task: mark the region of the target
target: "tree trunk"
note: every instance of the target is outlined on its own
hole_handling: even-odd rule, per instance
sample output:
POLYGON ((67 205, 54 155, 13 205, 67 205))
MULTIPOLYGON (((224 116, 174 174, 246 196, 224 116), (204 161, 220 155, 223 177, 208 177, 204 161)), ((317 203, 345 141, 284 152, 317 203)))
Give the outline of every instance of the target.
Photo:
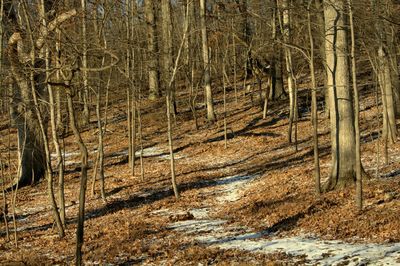
MULTIPOLYGON (((284 49, 286 66, 287 78, 287 84, 289 95, 289 118, 288 135, 287 135, 289 143, 292 143, 293 123, 296 118, 297 120, 297 107, 296 102, 297 104, 294 82, 294 75, 292 65, 292 56, 291 51, 289 47, 285 46, 284 49)), ((281 0, 281 4, 280 6, 282 14, 283 26, 282 32, 284 43, 291 43, 290 20, 290 9, 288 0, 281 0)))
POLYGON ((383 115, 383 124, 386 125, 383 129, 383 135, 385 139, 389 139, 392 143, 396 142, 397 136, 398 134, 396 125, 395 110, 395 105, 394 101, 392 84, 391 73, 388 56, 384 49, 382 43, 378 50, 378 78, 381 89, 384 114, 383 115))
POLYGON ((356 147, 356 191, 356 204, 359 212, 361 211, 363 206, 362 189, 361 155, 360 146, 360 137, 359 114, 359 95, 357 86, 356 73, 355 45, 355 38, 353 17, 353 13, 352 8, 353 10, 352 0, 347 0, 347 2, 349 13, 349 17, 351 36, 351 53, 352 77, 354 97, 354 120, 356 147))
POLYGON ((320 66, 323 70, 323 81, 324 83, 323 90, 325 102, 325 112, 328 118, 329 116, 329 93, 327 85, 328 84, 327 77, 327 70, 324 64, 325 54, 325 25, 323 7, 323 0, 315 0, 315 4, 317 11, 316 13, 317 27, 318 34, 316 35, 316 39, 318 43, 320 60, 319 62, 320 66))
POLYGON ((273 50, 274 52, 271 59, 271 77, 272 75, 270 94, 269 96, 270 100, 274 100, 278 99, 284 95, 283 81, 282 72, 282 49, 278 45, 277 41, 279 32, 278 27, 278 18, 279 14, 278 13, 277 0, 269 0, 272 7, 272 13, 271 20, 272 30, 273 50))
MULTIPOLYGON (((17 86, 13 90, 11 106, 11 113, 14 124, 18 130, 19 154, 19 160, 21 163, 21 170, 18 177, 19 186, 25 186, 35 182, 42 178, 45 172, 45 153, 43 141, 40 130, 40 126, 34 108, 30 86, 24 72, 25 68, 21 64, 17 50, 18 43, 22 42, 21 36, 17 33, 10 37, 9 44, 8 55, 11 66, 11 71, 17 86)), ((43 95, 43 86, 38 93, 43 95)))
POLYGON ((175 172, 175 166, 174 157, 173 146, 172 131, 171 112, 171 101, 169 96, 167 93, 166 99, 166 103, 167 111, 166 109, 167 114, 168 132, 168 138, 170 155, 170 159, 171 179, 172 185, 175 197, 178 201, 180 194, 179 196, 179 191, 177 186, 175 172))
POLYGON ((85 207, 86 194, 87 182, 88 158, 87 148, 82 139, 77 127, 75 116, 73 103, 71 95, 71 91, 67 91, 67 103, 70 121, 70 126, 72 130, 81 153, 81 169, 80 186, 79 201, 78 220, 76 234, 76 254, 75 252, 76 260, 76 265, 82 265, 82 249, 84 238, 83 239, 84 233, 85 207))
POLYGON ((162 28, 162 40, 163 44, 162 53, 163 60, 162 69, 162 74, 163 72, 162 78, 164 90, 172 90, 166 93, 170 93, 172 106, 172 112, 176 113, 175 86, 168 87, 169 81, 172 74, 173 62, 173 55, 172 32, 171 9, 170 4, 170 0, 161 0, 161 4, 162 22, 161 26, 162 28))
POLYGON ((319 157, 319 153, 318 130, 318 123, 317 100, 317 86, 315 77, 314 62, 314 44, 312 30, 311 25, 311 21, 310 6, 313 0, 309 0, 307 13, 308 21, 308 32, 310 44, 310 60, 309 64, 310 68, 311 81, 312 85, 311 90, 312 99, 311 108, 311 113, 312 111, 311 117, 313 129, 313 140, 314 162, 314 170, 315 190, 317 195, 321 194, 320 168, 319 157))
POLYGON ((149 84, 149 99, 154 100, 160 96, 159 83, 158 60, 158 47, 156 33, 156 28, 154 10, 154 4, 153 0, 144 0, 144 6, 145 16, 147 27, 147 48, 149 59, 148 57, 149 64, 148 62, 149 74, 148 80, 149 84))
POLYGON ((205 0, 200 0, 200 21, 201 25, 202 45, 202 49, 204 68, 204 78, 205 90, 205 94, 207 109, 207 118, 208 122, 213 123, 216 119, 214 111, 214 107, 213 100, 211 85, 210 66, 209 50, 208 43, 205 14, 206 10, 205 6, 206 6, 205 0))
POLYGON ((337 0, 333 1, 325 0, 324 3, 325 27, 325 47, 328 78, 328 84, 330 107, 331 140, 332 158, 332 163, 330 177, 325 189, 332 189, 338 187, 354 184, 356 167, 355 138, 353 103, 350 92, 349 81, 349 68, 347 56, 347 33, 345 25, 343 0, 337 0))
MULTIPOLYGON (((86 69, 88 67, 87 54, 87 33, 86 26, 87 28, 86 15, 86 0, 81 0, 82 18, 82 67, 86 69)), ((83 121, 86 126, 90 123, 90 115, 89 102, 88 104, 89 98, 88 77, 88 72, 85 70, 82 71, 83 85, 83 121)))

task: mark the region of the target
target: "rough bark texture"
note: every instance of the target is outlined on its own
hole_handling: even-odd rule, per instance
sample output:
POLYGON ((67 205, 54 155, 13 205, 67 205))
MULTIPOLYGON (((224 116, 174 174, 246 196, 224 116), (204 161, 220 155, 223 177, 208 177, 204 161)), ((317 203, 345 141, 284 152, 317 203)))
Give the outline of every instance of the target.
POLYGON ((355 132, 353 118, 353 103, 350 91, 349 82, 349 71, 347 53, 347 34, 343 9, 344 5, 343 0, 330 1, 326 0, 324 3, 325 25, 325 40, 326 61, 327 65, 330 114, 332 155, 332 164, 330 178, 326 188, 329 189, 355 183, 355 168, 356 164, 355 145, 355 132))
MULTIPOLYGON (((9 38, 7 52, 12 76, 15 82, 15 85, 11 95, 12 99, 11 110, 14 125, 18 130, 19 154, 21 165, 21 170, 19 175, 15 181, 21 186, 27 185, 40 179, 45 174, 45 153, 43 139, 41 135, 40 125, 34 107, 33 97, 30 83, 29 70, 33 67, 35 69, 44 69, 45 65, 43 60, 36 60, 34 67, 29 63, 30 58, 25 52, 24 46, 25 42, 22 38, 21 33, 17 31, 9 38)), ((39 29, 40 35, 31 49, 41 50, 49 33, 55 30, 55 28, 67 20, 76 15, 76 10, 74 9, 59 15, 49 22, 47 26, 39 29)), ((45 71, 38 71, 34 73, 33 80, 38 98, 45 97, 45 71)), ((46 130, 48 117, 43 117, 43 126, 46 130)), ((10 19, 16 23, 16 18, 10 19)))
MULTIPOLYGON (((36 115, 32 98, 31 88, 29 84, 29 77, 27 77, 25 73, 26 68, 21 65, 21 57, 18 53, 18 45, 22 45, 22 40, 19 33, 15 33, 9 40, 8 57, 11 64, 11 71, 16 84, 13 91, 11 108, 11 112, 14 124, 18 131, 19 155, 21 166, 20 174, 18 177, 19 186, 23 186, 28 185, 42 178, 45 172, 45 154, 43 140, 40 130, 40 126, 36 115)), ((42 86, 37 92, 39 95, 43 95, 44 91, 42 86)))

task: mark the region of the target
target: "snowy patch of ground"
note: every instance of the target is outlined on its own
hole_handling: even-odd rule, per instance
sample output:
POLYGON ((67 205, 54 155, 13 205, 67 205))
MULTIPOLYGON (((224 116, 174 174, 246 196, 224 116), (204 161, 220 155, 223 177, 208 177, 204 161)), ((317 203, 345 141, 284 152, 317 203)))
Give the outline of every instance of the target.
MULTIPOLYGON (((193 215, 193 219, 171 223, 168 227, 173 230, 184 233, 199 242, 214 247, 225 249, 238 249, 253 252, 259 252, 268 254, 282 252, 295 256, 306 256, 308 264, 329 265, 339 265, 344 263, 347 265, 363 265, 367 264, 380 265, 400 265, 400 243, 381 245, 383 244, 353 244, 340 241, 327 241, 309 236, 301 236, 278 238, 268 234, 267 232, 252 232, 250 228, 231 225, 229 225, 227 220, 210 218, 209 214, 221 207, 226 207, 231 202, 239 200, 243 191, 258 176, 254 175, 246 176, 230 176, 216 181, 217 185, 207 189, 214 191, 210 194, 215 195, 218 205, 188 210, 193 215)), ((153 212, 154 215, 167 215, 178 214, 167 209, 164 209, 153 212)), ((185 211, 180 211, 183 213, 188 213, 185 211)))
MULTIPOLYGON (((158 157, 162 159, 169 160, 170 157, 169 152, 167 148, 163 149, 156 147, 151 147, 145 148, 144 147, 142 156, 145 157, 158 157)), ((111 157, 128 156, 128 149, 117 152, 115 152, 109 155, 111 157)), ((183 156, 178 154, 174 154, 174 159, 178 159, 183 158, 183 156)), ((138 157, 140 156, 141 150, 137 150, 135 153, 135 156, 138 157)))
MULTIPOLYGON (((162 149, 158 147, 149 147, 143 149, 143 157, 158 157, 162 160, 169 160, 170 156, 169 152, 167 148, 163 149, 162 149)), ((77 163, 78 162, 76 158, 80 155, 79 151, 75 152, 67 152, 63 154, 64 158, 64 165, 67 166, 71 166, 77 163)), ((108 154, 106 152, 105 157, 108 158, 115 158, 128 156, 128 149, 116 152, 115 152, 108 154)), ((185 157, 184 155, 180 154, 174 154, 174 159, 180 159, 185 157)), ((57 155, 53 152, 51 155, 52 160, 56 160, 57 155)), ((141 151, 137 150, 134 155, 138 158, 140 155, 141 151)), ((92 150, 91 153, 93 153, 97 152, 97 150, 92 150)))
POLYGON ((296 256, 306 255, 308 261, 312 264, 317 263, 323 265, 335 265, 346 262, 350 265, 358 265, 372 263, 375 265, 395 265, 400 263, 400 243, 384 245, 372 244, 352 244, 339 241, 326 241, 315 238, 301 236, 282 238, 273 238, 269 239, 263 238, 263 233, 249 233, 224 237, 212 236, 211 234, 195 238, 202 242, 213 246, 225 249, 239 249, 247 251, 266 253, 284 252, 296 256))
POLYGON ((218 185, 222 185, 222 190, 218 191, 222 194, 217 197, 217 201, 221 203, 232 202, 239 200, 241 198, 241 194, 247 185, 248 185, 250 184, 248 183, 260 175, 248 175, 240 176, 242 175, 238 175, 234 176, 229 176, 219 180, 217 182, 218 185))

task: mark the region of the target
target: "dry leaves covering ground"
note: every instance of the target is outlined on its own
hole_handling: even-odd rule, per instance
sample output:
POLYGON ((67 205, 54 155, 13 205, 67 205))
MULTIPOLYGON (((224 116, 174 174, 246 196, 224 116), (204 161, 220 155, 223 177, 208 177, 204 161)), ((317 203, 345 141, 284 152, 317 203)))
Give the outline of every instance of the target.
MULTIPOLYGON (((298 151, 287 141, 288 113, 285 99, 273 103, 267 119, 263 120, 260 106, 253 106, 248 96, 239 95, 239 103, 234 102, 233 91, 228 90, 228 142, 225 150, 223 136, 223 109, 221 92, 217 94, 216 105, 219 122, 209 126, 204 119, 204 110, 198 110, 200 128, 197 132, 183 92, 178 105, 178 113, 174 130, 174 143, 176 154, 176 169, 181 198, 178 202, 174 199, 170 181, 166 127, 163 100, 156 102, 143 102, 143 131, 145 154, 144 160, 145 180, 141 182, 139 162, 136 162, 135 176, 131 176, 126 157, 127 143, 126 124, 123 101, 116 101, 111 108, 109 130, 105 138, 106 148, 106 181, 107 203, 88 191, 85 230, 84 261, 88 264, 174 264, 189 265, 208 264, 229 265, 306 263, 306 256, 295 257, 281 252, 270 254, 236 250, 227 250, 211 247, 168 227, 173 222, 193 219, 193 215, 188 210, 216 206, 211 215, 213 219, 224 219, 231 225, 244 226, 256 232, 262 231, 281 236, 312 234, 324 239, 338 239, 353 242, 370 242, 383 243, 400 241, 400 156, 400 147, 398 143, 390 145, 388 166, 380 159, 379 176, 375 177, 377 138, 376 110, 372 92, 365 89, 362 95, 362 152, 363 164, 371 179, 364 181, 365 208, 362 213, 356 214, 354 200, 354 187, 328 192, 319 197, 314 195, 311 127, 305 89, 301 94, 300 120, 298 126, 298 151), (252 175, 257 177, 248 185, 243 187, 237 200, 218 202, 213 195, 218 194, 218 179, 236 175, 241 176, 252 175), (166 211, 166 215, 154 215, 166 211)), ((74 259, 75 230, 79 181, 78 149, 72 135, 65 139, 66 152, 71 154, 67 160, 66 190, 68 225, 65 238, 59 239, 52 219, 46 193, 45 182, 18 190, 16 215, 18 230, 18 247, 11 241, 7 241, 4 224, 0 224, 0 261, 5 265, 72 264, 74 259)), ((328 123, 321 110, 319 127, 322 176, 326 178, 329 173, 330 161, 329 132, 328 123)), ((94 160, 97 137, 94 129, 83 132, 83 136, 89 148, 92 165, 94 160)), ((2 128, 2 150, 7 146, 7 130, 2 128)), ((379 147, 381 155, 383 143, 379 147)))

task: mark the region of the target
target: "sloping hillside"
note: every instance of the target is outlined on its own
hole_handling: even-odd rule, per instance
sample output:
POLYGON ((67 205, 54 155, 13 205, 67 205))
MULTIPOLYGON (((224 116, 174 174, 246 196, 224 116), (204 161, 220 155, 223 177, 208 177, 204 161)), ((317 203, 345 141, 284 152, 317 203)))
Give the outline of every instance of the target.
MULTIPOLYGON (((187 100, 187 95, 182 91, 178 96, 178 112, 173 130, 176 172, 181 197, 178 201, 174 198, 170 178, 170 165, 164 100, 142 102, 144 181, 140 178, 140 161, 136 160, 136 176, 131 176, 127 161, 126 109, 123 101, 114 101, 110 108, 108 129, 105 138, 106 202, 88 190, 85 228, 84 261, 88 264, 148 264, 159 265, 258 264, 314 264, 323 263, 358 264, 363 262, 400 264, 400 178, 399 143, 389 146, 389 164, 384 166, 382 156, 376 155, 377 147, 383 155, 383 142, 377 138, 380 130, 376 118, 380 112, 375 105, 374 91, 367 87, 362 90, 361 109, 362 163, 371 179, 364 181, 365 207, 363 213, 357 213, 354 201, 355 191, 353 187, 325 193, 320 197, 314 196, 312 136, 307 85, 300 92, 300 119, 298 125, 298 151, 293 144, 288 144, 286 135, 288 122, 287 99, 273 102, 266 119, 262 119, 262 111, 257 103, 258 94, 254 95, 254 103, 240 91, 239 100, 236 104, 233 90, 228 87, 227 114, 228 141, 225 149, 223 125, 223 96, 221 88, 216 93, 217 123, 212 125, 206 123, 202 106, 198 105, 199 131, 195 126, 187 100), (378 173, 376 167, 378 156, 380 161, 378 173)), ((16 218, 18 246, 12 241, 7 241, 4 223, 0 224, 0 261, 4 264, 73 264, 79 180, 79 151, 73 136, 65 138, 67 219, 66 238, 59 239, 52 219, 44 181, 32 187, 20 188, 16 201, 16 218)), ((330 167, 329 124, 321 106, 319 124, 321 172, 324 179, 328 176, 330 167)), ((96 154, 97 136, 93 128, 82 133, 90 153, 90 165, 93 166, 96 154)), ((7 130, 2 130, 2 142, 6 144, 7 130)), ((11 211, 8 216, 13 240, 11 211)), ((89 185, 92 181, 90 172, 89 185)))

